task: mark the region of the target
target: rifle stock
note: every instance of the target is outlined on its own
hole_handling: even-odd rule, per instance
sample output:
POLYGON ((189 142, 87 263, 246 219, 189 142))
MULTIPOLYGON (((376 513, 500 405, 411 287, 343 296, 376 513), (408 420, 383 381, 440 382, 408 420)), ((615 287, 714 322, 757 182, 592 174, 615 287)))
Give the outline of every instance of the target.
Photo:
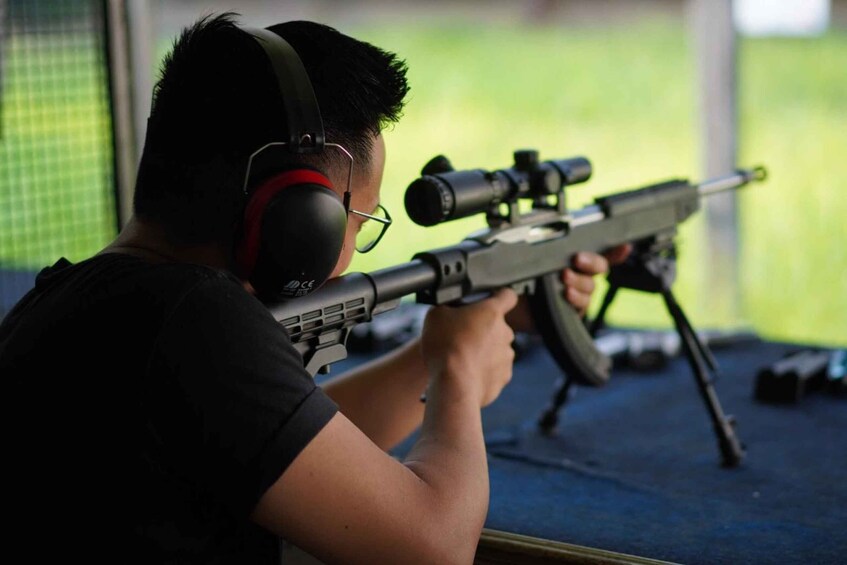
MULTIPOLYGON (((533 319, 554 359, 569 377, 582 384, 600 386, 608 380, 611 361, 596 348, 583 320, 564 299, 560 272, 569 265, 574 254, 581 251, 601 252, 622 243, 672 240, 678 225, 698 210, 701 198, 714 192, 737 188, 765 176, 763 168, 736 171, 731 175, 694 185, 685 180, 673 180, 595 199, 595 203, 572 213, 564 209, 564 185, 568 178, 567 164, 578 162, 581 183, 591 174, 587 159, 579 159, 555 161, 490 173, 442 172, 421 177, 410 188, 422 184, 446 194, 444 210, 460 199, 459 186, 449 186, 457 178, 466 186, 473 182, 475 205, 488 212, 489 228, 475 233, 455 245, 416 254, 410 262, 369 273, 353 273, 331 280, 310 295, 290 300, 265 302, 274 317, 285 327, 311 375, 347 356, 346 343, 351 328, 395 307, 403 297, 414 294, 417 302, 436 305, 456 303, 463 299, 509 286, 520 294, 528 294, 533 319), (537 171, 549 163, 556 165, 543 170, 545 196, 550 196, 551 175, 559 175, 559 200, 552 205, 526 187, 540 176, 537 171), (488 182, 498 187, 496 198, 478 204, 481 185, 488 182), (534 210, 518 215, 515 198, 535 198, 534 210), (510 204, 509 214, 497 214, 496 209, 502 203, 510 204), (515 186, 510 200, 508 187, 510 183, 515 186)), ((473 212, 464 206, 462 217, 473 212)))

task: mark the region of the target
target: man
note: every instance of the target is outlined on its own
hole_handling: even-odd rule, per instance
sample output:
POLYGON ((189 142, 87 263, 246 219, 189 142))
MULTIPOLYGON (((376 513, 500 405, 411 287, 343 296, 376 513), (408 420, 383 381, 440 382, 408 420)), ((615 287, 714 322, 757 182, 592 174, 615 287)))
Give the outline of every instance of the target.
MULTIPOLYGON (((246 287, 234 259, 245 202, 241 186, 250 153, 280 137, 285 123, 273 72, 256 41, 224 15, 204 19, 182 33, 166 61, 156 89, 134 201, 135 215, 116 240, 92 258, 73 265, 64 260, 40 273, 35 287, 0 325, 0 368, 4 385, 4 441, 10 473, 3 502, 15 523, 11 543, 39 560, 55 553, 89 562, 278 563, 278 536, 289 540, 325 561, 348 563, 470 563, 488 507, 488 479, 479 409, 494 400, 511 377, 513 328, 505 320, 526 318, 513 291, 505 290, 469 307, 431 309, 419 340, 317 389, 282 329, 246 287), (397 461, 385 452, 421 425, 420 437, 404 462, 397 461), (418 400, 424 388, 429 396, 424 407, 418 400)), ((395 56, 315 23, 291 22, 269 28, 293 45, 311 76, 329 140, 348 148, 355 158, 350 209, 371 212, 377 207, 385 154, 381 128, 399 117, 406 91, 405 66, 395 56)), ((564 275, 569 302, 584 311, 593 290, 591 275, 607 271, 606 258, 581 253, 564 275)), ((326 173, 340 196, 347 182, 345 162, 328 150, 319 155, 291 157, 285 166, 312 166, 326 173)), ((366 216, 352 213, 333 277, 347 269, 366 216)), ((627 249, 617 249, 609 258, 619 260, 627 249)))

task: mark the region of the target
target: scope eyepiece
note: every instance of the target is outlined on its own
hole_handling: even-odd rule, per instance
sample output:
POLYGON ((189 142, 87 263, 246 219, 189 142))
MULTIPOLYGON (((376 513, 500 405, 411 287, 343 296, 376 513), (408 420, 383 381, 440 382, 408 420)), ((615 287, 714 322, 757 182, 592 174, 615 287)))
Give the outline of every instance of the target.
POLYGON ((455 203, 452 189, 438 177, 433 175, 426 175, 414 180, 405 193, 404 202, 408 216, 417 224, 423 226, 432 226, 451 218, 455 203))
POLYGON ((473 215, 488 210, 490 206, 497 204, 505 197, 509 185, 502 179, 488 178, 489 174, 481 170, 466 170, 433 175, 425 175, 413 181, 406 191, 404 199, 407 213, 414 222, 423 226, 428 226, 473 215))

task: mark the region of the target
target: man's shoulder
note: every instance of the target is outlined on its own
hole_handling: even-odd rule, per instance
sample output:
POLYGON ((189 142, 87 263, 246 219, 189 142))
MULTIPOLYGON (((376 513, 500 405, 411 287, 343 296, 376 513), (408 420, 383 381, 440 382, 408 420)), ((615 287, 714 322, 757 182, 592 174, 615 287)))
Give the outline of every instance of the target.
POLYGON ((187 300, 200 304, 198 310, 210 312, 228 308, 238 308, 242 310, 261 309, 261 305, 247 293, 233 275, 204 265, 181 263, 151 263, 143 259, 124 254, 111 253, 98 255, 76 263, 61 259, 38 274, 34 287, 15 307, 4 320, 0 335, 11 334, 14 330, 40 332, 47 328, 69 332, 69 337, 85 332, 111 339, 116 328, 121 327, 124 334, 139 339, 152 339, 162 326, 187 300))
POLYGON ((152 263, 144 259, 120 253, 110 253, 98 255, 74 265, 69 265, 61 270, 51 272, 48 276, 62 277, 67 271, 67 279, 64 283, 79 293, 117 301, 137 301, 165 311, 175 308, 186 299, 218 303, 218 307, 225 307, 234 301, 250 304, 254 302, 236 277, 227 271, 196 263, 152 263))
POLYGON ((162 290, 193 286, 208 280, 216 280, 233 287, 241 286, 233 274, 204 265, 192 263, 153 263, 145 259, 124 253, 102 253, 76 263, 72 263, 63 257, 53 265, 45 268, 36 277, 35 292, 45 292, 55 288, 72 288, 76 291, 82 291, 126 294, 127 291, 147 287, 156 287, 162 290))

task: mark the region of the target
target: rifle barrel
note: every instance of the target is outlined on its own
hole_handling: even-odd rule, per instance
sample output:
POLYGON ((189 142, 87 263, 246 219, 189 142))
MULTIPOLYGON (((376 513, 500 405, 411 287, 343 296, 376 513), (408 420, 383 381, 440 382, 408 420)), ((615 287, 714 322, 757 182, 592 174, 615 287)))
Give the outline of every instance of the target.
POLYGON ((438 279, 438 274, 433 267, 418 259, 414 259, 410 262, 369 273, 378 294, 377 301, 382 302, 398 299, 435 284, 438 279))
POLYGON ((760 181, 766 179, 766 170, 760 166, 752 169, 740 169, 734 174, 709 180, 698 185, 698 191, 701 196, 709 196, 721 192, 734 189, 747 184, 753 181, 760 181))

